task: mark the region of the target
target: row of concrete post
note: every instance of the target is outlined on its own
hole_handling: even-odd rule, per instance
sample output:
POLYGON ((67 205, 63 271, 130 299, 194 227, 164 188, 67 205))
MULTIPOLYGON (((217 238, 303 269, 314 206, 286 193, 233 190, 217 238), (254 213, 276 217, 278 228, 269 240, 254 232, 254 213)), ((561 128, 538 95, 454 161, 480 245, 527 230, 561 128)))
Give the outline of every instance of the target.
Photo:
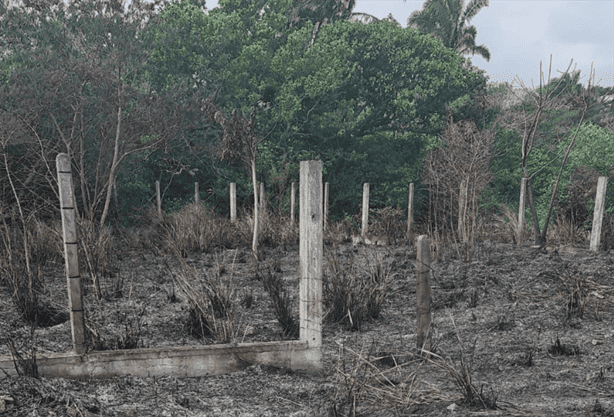
MULTIPOLYGON (((363 183, 362 214, 361 234, 364 238, 368 230, 369 212, 369 197, 370 183, 363 183)), ((233 223, 237 218, 237 202, 236 183, 229 183, 230 210, 230 219, 233 223)), ((407 230, 408 236, 413 223, 414 201, 414 185, 412 182, 409 186, 408 207, 407 230)), ((325 182, 323 189, 323 214, 322 219, 325 230, 328 222, 329 206, 329 183, 325 182)), ((296 183, 292 181, 290 196, 290 222, 294 223, 296 216, 295 210, 296 204, 296 183)), ((160 182, 156 180, 156 192, 157 212, 159 217, 162 218, 162 209, 160 189, 160 182)), ((264 208, 265 198, 264 183, 260 183, 259 194, 260 206, 264 208)), ((194 200, 197 204, 200 200, 199 189, 199 183, 195 181, 195 189, 194 200)))
MULTIPOLYGON (((598 181, 590 245, 590 250, 597 251, 599 247, 605 206, 605 197, 607 186, 607 177, 601 176, 598 181)), ((468 184, 464 179, 460 184, 459 199, 458 230, 459 238, 463 241, 467 240, 465 223, 466 223, 468 184)), ((523 178, 521 182, 517 228, 516 233, 517 242, 521 243, 523 239, 523 233, 525 226, 525 215, 527 179, 523 178)), ((363 183, 361 236, 365 237, 368 231, 369 213, 369 199, 370 183, 363 183)), ((409 237, 413 222, 414 202, 414 183, 409 184, 407 231, 409 237)), ((230 218, 233 222, 237 220, 236 183, 230 183, 229 187, 230 201, 230 218)), ((326 230, 328 220, 329 198, 329 183, 325 182, 323 192, 323 214, 322 218, 324 227, 326 230)), ((296 183, 292 181, 290 199, 290 221, 294 223, 296 215, 295 211, 296 201, 296 183)), ((156 195, 158 215, 162 216, 160 188, 160 183, 156 180, 156 195)), ((264 184, 260 182, 260 205, 264 207, 264 184)), ((195 202, 199 202, 199 184, 195 182, 195 202)))
MULTIPOLYGON (((322 190, 322 161, 302 161, 300 165, 300 205, 299 218, 300 235, 299 246, 300 268, 299 310, 300 314, 300 341, 307 343, 309 347, 304 357, 305 362, 316 371, 322 370, 322 316, 323 233, 326 213, 327 183, 322 190)), ((65 154, 59 154, 56 160, 59 188, 69 304, 73 345, 75 353, 84 354, 86 350, 84 335, 85 330, 78 258, 78 240, 75 216, 74 190, 69 157, 65 154)), ((430 325, 430 286, 428 282, 430 259, 429 254, 430 248, 427 236, 420 236, 417 240, 417 305, 418 329, 417 334, 418 348, 428 349, 428 332, 430 325)), ((363 203, 368 201, 368 185, 365 185, 366 194, 363 203)), ((231 185, 231 195, 236 192, 236 185, 231 185)), ((292 183, 292 201, 296 189, 292 183)), ((410 205, 414 202, 410 196, 410 205)), ((155 187, 159 191, 159 183, 155 187)), ((368 208, 368 202, 363 206, 368 208)))
MULTIPOLYGON (((322 161, 302 161, 300 165, 300 214, 299 224, 300 230, 299 251, 301 276, 299 296, 300 300, 300 340, 309 344, 308 362, 321 369, 322 280, 323 250, 323 233, 328 213, 328 183, 322 184, 322 161)), ((66 153, 57 156, 57 169, 62 220, 69 304, 74 351, 80 354, 85 352, 83 309, 81 294, 81 280, 78 264, 78 239, 75 218, 75 205, 70 162, 66 153)), ((430 245, 427 236, 419 236, 416 241, 417 253, 416 260, 417 282, 417 344, 420 349, 429 350, 430 306, 430 288, 429 281, 430 259, 430 245)), ((605 200, 607 177, 600 177, 598 182, 590 249, 596 251, 599 247, 605 200)), ((517 231, 520 243, 524 226, 524 210, 526 190, 526 179, 522 179, 517 231)), ((368 225, 369 183, 364 183, 363 188, 363 201, 362 234, 366 233, 368 225)), ((459 231, 466 201, 467 185, 464 181, 461 185, 459 208, 459 231)), ((231 205, 231 219, 236 220, 236 184, 232 183, 230 187, 231 205)), ((410 183, 409 192, 408 232, 413 220, 413 196, 414 186, 410 183)), ((294 219, 296 184, 291 184, 291 219, 294 219)), ((156 186, 158 209, 161 210, 159 187, 159 181, 156 186)), ((198 183, 195 183, 195 200, 198 201, 198 183)), ((264 201, 263 183, 261 184, 261 205, 264 201)))

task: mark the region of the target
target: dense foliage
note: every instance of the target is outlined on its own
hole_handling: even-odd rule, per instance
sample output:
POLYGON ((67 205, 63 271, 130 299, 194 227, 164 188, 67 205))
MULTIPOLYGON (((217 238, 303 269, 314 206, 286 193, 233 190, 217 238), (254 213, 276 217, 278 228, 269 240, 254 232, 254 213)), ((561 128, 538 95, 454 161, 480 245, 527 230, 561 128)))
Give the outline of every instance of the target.
MULTIPOLYGON (((220 0, 218 9, 206 10, 204 1, 189 0, 167 3, 145 3, 95 0, 91 2, 0 3, 0 115, 2 155, 0 200, 4 218, 18 198, 27 209, 55 216, 54 157, 64 151, 72 158, 79 209, 90 219, 128 223, 136 209, 151 205, 156 179, 162 183, 165 211, 174 211, 193 198, 194 181, 200 183, 201 199, 221 213, 227 213, 228 182, 237 182, 240 205, 248 209, 251 195, 250 174, 240 162, 225 164, 218 158, 223 129, 202 107, 206 98, 225 113, 254 117, 253 132, 257 137, 257 178, 266 184, 266 193, 273 208, 287 209, 289 182, 297 181, 299 160, 323 159, 325 181, 329 181, 332 219, 357 213, 363 182, 371 182, 371 206, 406 206, 408 182, 420 183, 422 162, 428 151, 440 145, 439 135, 446 126, 446 111, 450 110, 454 121, 471 120, 480 129, 495 128, 494 180, 489 205, 514 204, 521 179, 519 130, 492 122, 518 108, 487 100, 507 92, 500 89, 487 89, 487 78, 461 53, 482 53, 476 49, 465 50, 415 28, 403 28, 390 19, 365 24, 351 19, 354 2, 279 0, 220 0), (16 193, 9 187, 9 177, 17 187, 16 193)), ((547 190, 561 154, 553 126, 572 126, 577 116, 577 96, 583 89, 575 75, 564 80, 570 92, 540 128, 540 138, 528 164, 541 173, 532 181, 538 203, 547 190)), ((593 93, 592 112, 579 131, 580 138, 567 166, 560 198, 564 201, 566 188, 575 169, 589 165, 605 175, 611 167, 611 159, 590 159, 595 146, 612 155, 612 132, 599 124, 611 109, 607 89, 593 93)), ((477 10, 454 10, 455 24, 463 26, 477 10)), ((533 112, 528 99, 522 104, 526 114, 533 112)))

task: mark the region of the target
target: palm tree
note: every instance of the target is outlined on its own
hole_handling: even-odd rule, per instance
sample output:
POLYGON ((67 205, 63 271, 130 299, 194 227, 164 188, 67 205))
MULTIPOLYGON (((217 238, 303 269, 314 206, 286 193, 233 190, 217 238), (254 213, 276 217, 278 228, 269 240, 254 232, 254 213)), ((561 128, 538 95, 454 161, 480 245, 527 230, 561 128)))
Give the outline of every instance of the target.
POLYGON ((294 0, 291 10, 291 26, 300 22, 309 21, 313 22, 314 26, 312 38, 309 45, 313 45, 319 30, 322 26, 336 22, 345 20, 354 22, 359 21, 366 24, 380 20, 374 16, 364 13, 353 13, 356 4, 356 0, 294 0))
POLYGON ((463 0, 426 0, 421 10, 413 11, 408 20, 408 26, 441 39, 446 47, 453 49, 464 55, 469 54, 473 55, 478 54, 488 61, 490 60, 490 51, 483 45, 476 45, 477 28, 468 24, 483 7, 489 7, 489 0, 471 0, 465 9, 463 0))

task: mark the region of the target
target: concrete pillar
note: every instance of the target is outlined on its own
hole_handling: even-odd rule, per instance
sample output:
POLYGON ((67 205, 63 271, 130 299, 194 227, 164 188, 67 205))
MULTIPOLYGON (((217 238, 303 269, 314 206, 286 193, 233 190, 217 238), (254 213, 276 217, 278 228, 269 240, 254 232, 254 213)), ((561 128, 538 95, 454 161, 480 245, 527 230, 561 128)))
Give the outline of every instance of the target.
POLYGON ((229 186, 230 208, 230 218, 231 222, 235 222, 237 218, 236 196, 236 183, 230 183, 229 186))
POLYGON ((74 193, 70 159, 66 153, 59 153, 56 158, 61 214, 62 221, 67 283, 72 338, 74 351, 78 354, 85 353, 85 333, 84 318, 81 289, 82 287, 79 269, 78 254, 78 239, 76 223, 76 213, 74 199, 74 193))
POLYGON ((322 285, 323 263, 322 190, 322 161, 300 161, 300 209, 299 213, 300 231, 299 253, 300 261, 300 289, 299 293, 300 301, 299 309, 300 313, 300 340, 309 344, 308 360, 316 370, 322 370, 322 285))
POLYGON ((362 212, 362 218, 361 237, 365 238, 368 230, 369 208, 369 183, 364 183, 363 186, 362 212))
POLYGON ((199 191, 199 184, 200 183, 196 182, 194 184, 194 201, 197 205, 198 204, 200 200, 199 191))
POLYGON ((598 180, 595 202, 593 221, 591 233, 590 248, 591 251, 598 251, 600 244, 602 224, 605 206, 605 198, 607 187, 607 182, 608 178, 602 175, 598 180))

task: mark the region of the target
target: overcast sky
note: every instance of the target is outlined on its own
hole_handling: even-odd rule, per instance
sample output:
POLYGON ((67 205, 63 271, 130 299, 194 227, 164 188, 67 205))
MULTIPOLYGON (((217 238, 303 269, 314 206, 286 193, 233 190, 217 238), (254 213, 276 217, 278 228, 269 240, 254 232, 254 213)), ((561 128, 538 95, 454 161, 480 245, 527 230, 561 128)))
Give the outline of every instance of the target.
MULTIPOLYGON (((614 0, 595 1, 591 0, 490 0, 490 6, 482 9, 471 22, 477 29, 477 44, 484 44, 491 52, 491 61, 487 62, 479 56, 472 57, 473 64, 485 70, 491 81, 499 82, 508 81, 517 87, 518 83, 514 82, 517 76, 529 87, 539 84, 540 59, 542 61, 544 74, 547 80, 549 61, 552 53, 552 77, 559 76, 557 70, 565 71, 573 58, 572 68, 580 69, 583 83, 587 82, 592 62, 595 70, 597 84, 603 86, 614 86, 614 0)), ((358 0, 354 11, 368 13, 382 19, 390 13, 405 27, 412 11, 421 9, 424 1, 382 0, 358 0)), ((207 8, 217 7, 217 0, 206 0, 207 8)))

